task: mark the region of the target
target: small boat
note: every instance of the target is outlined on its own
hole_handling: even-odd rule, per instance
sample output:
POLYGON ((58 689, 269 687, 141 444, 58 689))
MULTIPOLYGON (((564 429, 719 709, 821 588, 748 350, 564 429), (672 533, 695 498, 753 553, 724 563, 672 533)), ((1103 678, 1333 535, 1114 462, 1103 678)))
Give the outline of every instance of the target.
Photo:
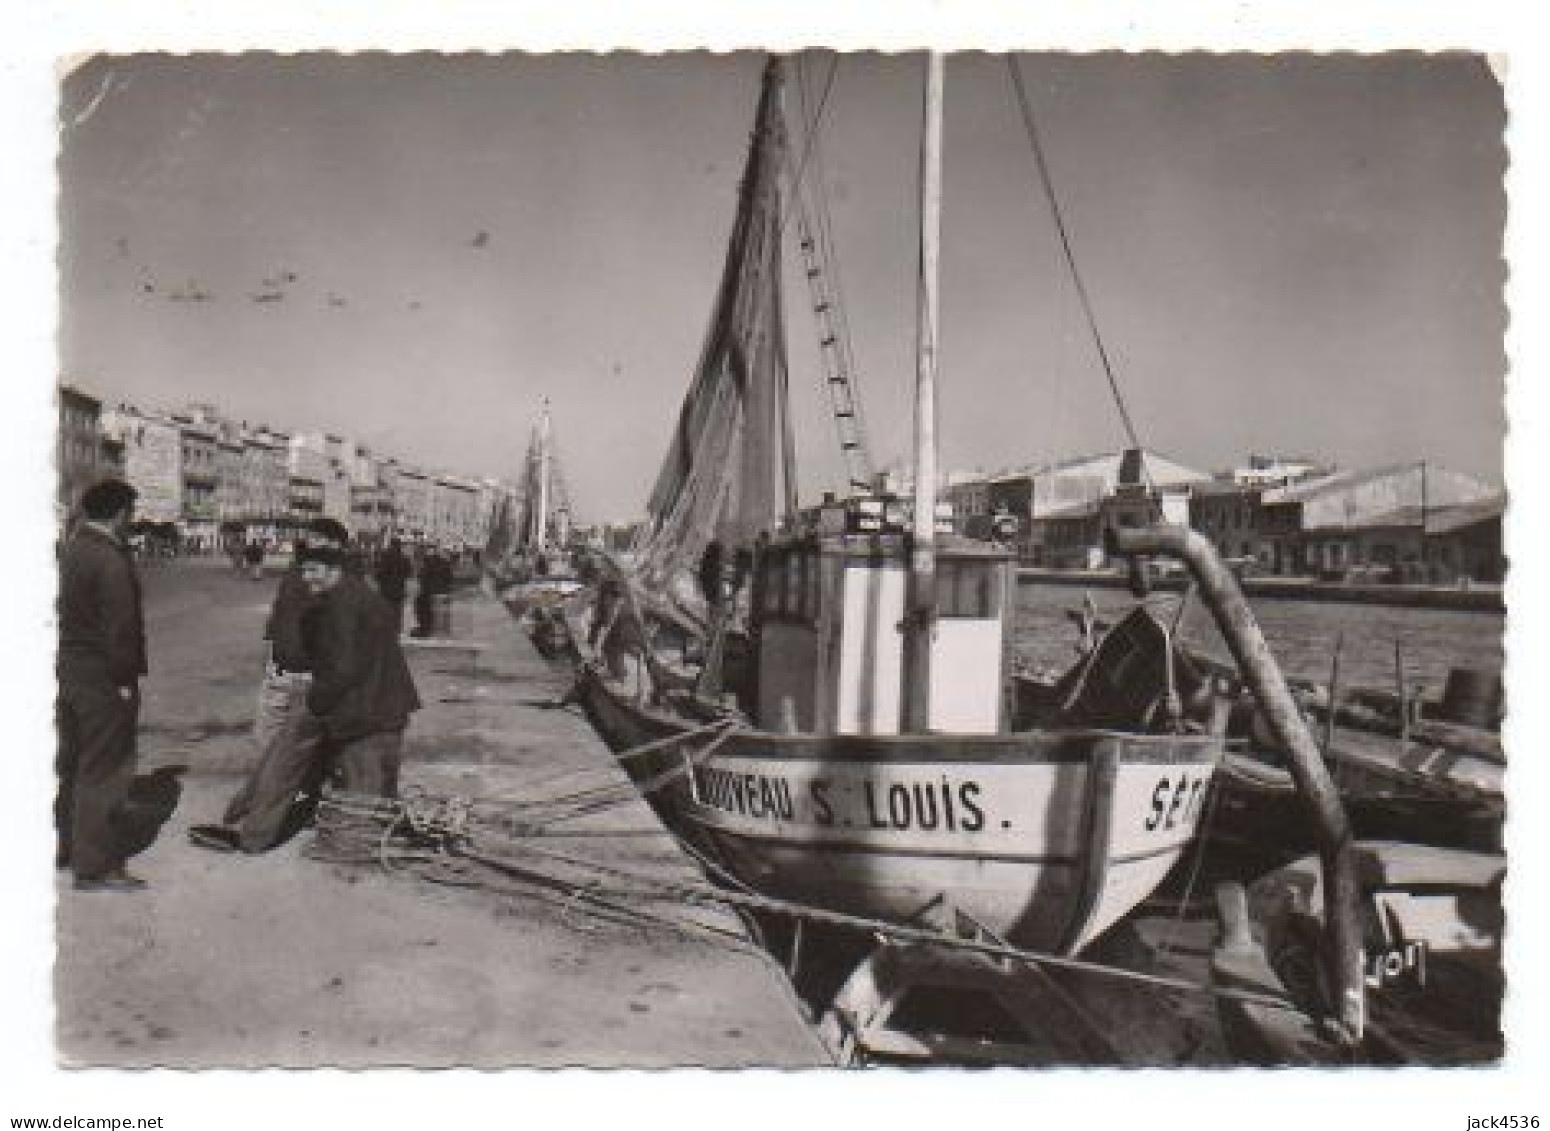
POLYGON ((1214 981, 1224 989, 1257 991, 1282 999, 1287 1005, 1265 1007, 1229 997, 1218 999, 1223 1033, 1235 1056, 1250 1063, 1279 1066, 1365 1063, 1401 1066, 1480 1064, 1497 1061, 1505 1054, 1501 1018, 1505 987, 1502 964, 1504 855, 1395 842, 1362 840, 1351 846, 1356 870, 1367 1017, 1360 1043, 1337 1046, 1315 1020, 1331 1010, 1326 980, 1320 976, 1320 947, 1329 917, 1329 898, 1317 859, 1307 856, 1265 875, 1245 889, 1231 886, 1220 895, 1224 934, 1211 962, 1214 981))
MULTIPOLYGON (((1401 705, 1392 693, 1358 687, 1340 691, 1332 705, 1329 687, 1305 681, 1293 687, 1301 710, 1321 739, 1321 749, 1358 839, 1386 840, 1487 853, 1502 852, 1505 817, 1505 756, 1496 720, 1490 713, 1460 711, 1454 689, 1479 675, 1456 671, 1449 676, 1450 695, 1434 702, 1417 700, 1401 705)), ((1224 760, 1212 836, 1219 845, 1257 856, 1268 866, 1282 864, 1312 847, 1310 832, 1300 810, 1301 802, 1280 750, 1256 717, 1251 696, 1244 695, 1228 732, 1239 744, 1224 760)))
MULTIPOLYGON (((604 563, 609 576, 590 627, 575 630, 584 654, 577 690, 589 717, 667 826, 727 882, 808 907, 910 924, 947 908, 1014 945, 1067 954, 1079 952, 1151 894, 1190 844, 1224 749, 1225 716, 1206 686, 1178 687, 1175 644, 1144 608, 1100 642, 1059 703, 1014 704, 1007 663, 1015 563, 1003 548, 953 537, 938 528, 932 403, 935 377, 929 346, 919 364, 914 503, 867 495, 833 503, 805 522, 795 505, 779 283, 786 130, 781 114, 782 63, 768 64, 720 292, 700 362, 630 564, 604 563)), ((927 153, 939 153, 940 97, 927 97, 927 153)), ((933 178, 926 176, 922 215, 934 216, 933 178)), ((940 93, 942 58, 932 57, 929 87, 940 93)), ((922 243, 935 239, 927 218, 922 243)))

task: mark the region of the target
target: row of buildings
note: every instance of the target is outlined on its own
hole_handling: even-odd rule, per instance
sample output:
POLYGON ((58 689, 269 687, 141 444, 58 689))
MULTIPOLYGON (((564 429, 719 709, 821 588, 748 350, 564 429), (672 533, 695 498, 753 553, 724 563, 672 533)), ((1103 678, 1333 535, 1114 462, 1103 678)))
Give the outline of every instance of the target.
POLYGON ((1438 584, 1501 583, 1505 570, 1502 536, 1505 493, 1463 473, 1423 462, 1345 472, 1312 460, 1254 456, 1243 467, 1211 475, 1141 448, 990 475, 953 475, 945 489, 958 531, 976 537, 999 537, 1013 544, 1025 564, 1061 569, 1094 569, 1109 565, 1104 549, 1104 530, 1159 521, 1188 525, 1208 536, 1223 556, 1247 569, 1269 574, 1438 584))
POLYGON ((124 478, 138 490, 137 519, 174 532, 185 547, 210 550, 234 540, 284 541, 303 523, 319 517, 335 518, 366 544, 381 543, 391 536, 462 546, 483 546, 491 519, 514 489, 503 482, 433 471, 372 450, 349 438, 324 432, 287 431, 225 418, 210 404, 198 404, 166 413, 123 404, 109 405, 77 388, 64 386, 59 393, 58 504, 62 515, 71 515, 84 487, 110 474, 124 478))

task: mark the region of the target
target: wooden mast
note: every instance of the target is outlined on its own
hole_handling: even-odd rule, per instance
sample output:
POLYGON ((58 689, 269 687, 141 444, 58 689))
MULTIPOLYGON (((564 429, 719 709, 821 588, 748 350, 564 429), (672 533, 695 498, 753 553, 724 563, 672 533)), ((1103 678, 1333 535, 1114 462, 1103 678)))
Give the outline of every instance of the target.
POLYGON ((540 423, 539 438, 538 500, 536 516, 535 546, 541 552, 546 549, 548 541, 548 523, 550 475, 550 426, 549 403, 545 397, 540 423))
POLYGON ((917 373, 915 407, 914 506, 905 651, 904 731, 921 734, 929 730, 931 714, 931 647, 936 615, 936 484, 938 475, 936 440, 936 382, 938 339, 938 275, 942 174, 942 113, 944 74, 943 56, 934 50, 928 55, 921 165, 921 216, 917 327, 917 373))

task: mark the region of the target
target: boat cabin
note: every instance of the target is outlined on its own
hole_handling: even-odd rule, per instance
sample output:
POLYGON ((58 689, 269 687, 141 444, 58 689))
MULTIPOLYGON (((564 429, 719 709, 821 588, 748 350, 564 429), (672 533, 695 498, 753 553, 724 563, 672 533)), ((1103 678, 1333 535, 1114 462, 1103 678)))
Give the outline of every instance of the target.
MULTIPOLYGON (((909 539, 900 532, 848 530, 771 543, 759 555, 752 594, 756 726, 778 732, 884 735, 901 734, 905 695, 905 635, 909 574, 909 539)), ((998 546, 947 535, 938 539, 936 621, 932 635, 930 730, 943 733, 992 734, 1002 730, 1007 635, 1005 625, 1013 579, 1011 554, 998 546)))

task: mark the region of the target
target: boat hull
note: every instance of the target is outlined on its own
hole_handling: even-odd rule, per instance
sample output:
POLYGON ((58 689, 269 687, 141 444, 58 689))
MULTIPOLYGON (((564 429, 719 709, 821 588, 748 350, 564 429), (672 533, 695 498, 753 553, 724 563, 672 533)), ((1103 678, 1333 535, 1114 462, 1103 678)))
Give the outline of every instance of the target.
POLYGON ((519 617, 537 609, 552 610, 584 589, 583 584, 575 578, 563 577, 545 577, 504 586, 499 589, 499 598, 512 614, 519 617))
POLYGON ((632 749, 693 731, 696 723, 639 705, 588 667, 581 673, 581 696, 589 717, 666 824, 691 846, 759 893, 844 913, 908 922, 946 906, 961 911, 1016 945, 1065 953, 1079 951, 1153 892, 1193 837, 1223 747, 1209 736, 1147 736, 1093 730, 978 736, 831 736, 735 731, 720 738, 710 731, 631 757, 632 749))

